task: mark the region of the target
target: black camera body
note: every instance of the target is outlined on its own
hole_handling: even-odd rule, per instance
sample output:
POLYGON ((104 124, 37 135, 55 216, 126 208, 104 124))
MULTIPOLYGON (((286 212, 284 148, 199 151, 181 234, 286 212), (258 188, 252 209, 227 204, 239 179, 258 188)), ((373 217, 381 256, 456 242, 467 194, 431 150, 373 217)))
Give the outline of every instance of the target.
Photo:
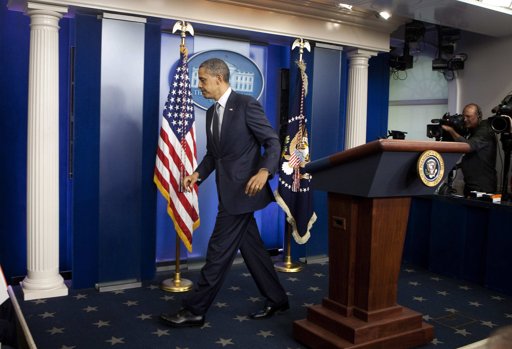
POLYGON ((512 134, 512 94, 509 94, 504 98, 500 104, 492 109, 492 112, 496 114, 488 118, 488 121, 493 131, 498 134, 512 134))
POLYGON ((462 136, 464 136, 468 133, 468 129, 465 127, 464 116, 461 114, 456 114, 450 115, 449 113, 445 113, 441 119, 431 119, 432 124, 427 124, 427 132, 426 134, 428 138, 433 138, 437 141, 454 141, 450 134, 442 129, 442 125, 446 125, 450 126, 458 133, 462 136))

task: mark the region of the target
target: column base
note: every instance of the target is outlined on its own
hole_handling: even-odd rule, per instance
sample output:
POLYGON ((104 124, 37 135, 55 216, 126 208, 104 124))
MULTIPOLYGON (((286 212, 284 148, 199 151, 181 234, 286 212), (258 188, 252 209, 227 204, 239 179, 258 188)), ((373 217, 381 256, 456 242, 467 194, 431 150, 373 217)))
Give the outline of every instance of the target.
POLYGON ((23 282, 19 282, 22 289, 25 301, 40 299, 57 297, 66 296, 68 295, 68 290, 67 286, 63 283, 55 288, 49 289, 28 289, 24 287, 23 282))

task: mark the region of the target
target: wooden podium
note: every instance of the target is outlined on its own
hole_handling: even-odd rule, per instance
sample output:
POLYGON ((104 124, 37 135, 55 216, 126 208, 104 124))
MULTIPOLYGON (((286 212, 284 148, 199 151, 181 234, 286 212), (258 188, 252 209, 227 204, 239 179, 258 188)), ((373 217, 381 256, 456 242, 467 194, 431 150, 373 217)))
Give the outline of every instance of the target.
POLYGON ((429 343, 433 338, 433 327, 423 322, 421 314, 397 304, 397 285, 408 218, 411 196, 431 194, 435 188, 422 183, 417 170, 418 159, 424 151, 433 150, 441 155, 446 174, 455 164, 462 154, 469 151, 467 143, 393 140, 378 140, 310 163, 306 169, 313 175, 312 185, 314 189, 328 191, 329 261, 329 284, 328 297, 323 299, 322 304, 309 307, 306 319, 294 321, 293 330, 295 339, 311 348, 387 348, 391 349, 410 348, 429 343))

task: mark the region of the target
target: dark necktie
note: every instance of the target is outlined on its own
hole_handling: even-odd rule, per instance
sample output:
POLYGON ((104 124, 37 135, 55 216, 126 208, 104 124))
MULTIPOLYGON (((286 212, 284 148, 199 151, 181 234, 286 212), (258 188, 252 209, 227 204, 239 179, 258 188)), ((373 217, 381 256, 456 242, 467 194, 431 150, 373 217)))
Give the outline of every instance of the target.
POLYGON ((215 103, 213 118, 212 133, 214 142, 217 147, 220 145, 219 118, 219 108, 220 104, 219 103, 215 103))

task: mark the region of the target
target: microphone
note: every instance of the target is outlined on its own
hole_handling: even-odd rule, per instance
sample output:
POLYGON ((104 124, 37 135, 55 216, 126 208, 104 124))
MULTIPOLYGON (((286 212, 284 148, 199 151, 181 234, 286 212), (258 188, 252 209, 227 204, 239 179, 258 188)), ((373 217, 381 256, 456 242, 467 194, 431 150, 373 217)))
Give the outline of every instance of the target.
POLYGON ((491 112, 494 114, 496 114, 500 109, 501 105, 502 104, 498 105, 493 108, 492 108, 491 112))

